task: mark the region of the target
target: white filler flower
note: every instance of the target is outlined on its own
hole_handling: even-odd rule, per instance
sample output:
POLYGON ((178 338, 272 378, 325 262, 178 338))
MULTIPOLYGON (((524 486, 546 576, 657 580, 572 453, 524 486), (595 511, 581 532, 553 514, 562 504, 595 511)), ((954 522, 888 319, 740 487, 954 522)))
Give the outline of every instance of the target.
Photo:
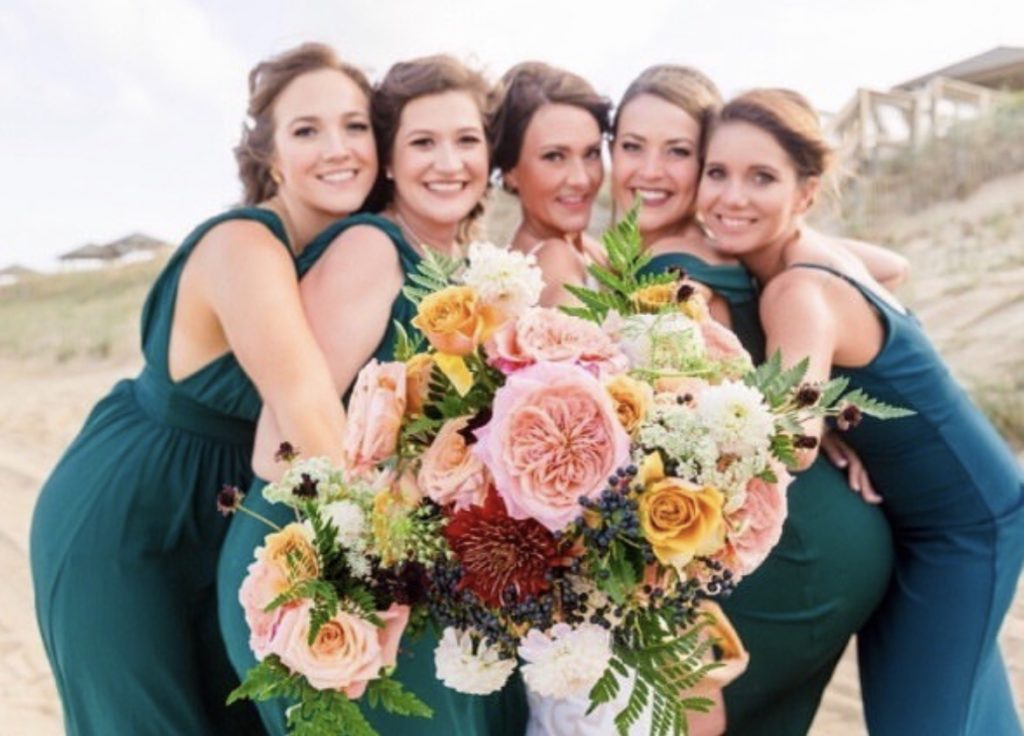
POLYGON ((462 693, 477 695, 486 695, 500 690, 505 684, 517 665, 516 660, 509 658, 502 658, 497 648, 487 646, 480 636, 470 631, 458 631, 451 627, 447 627, 435 650, 434 658, 437 676, 448 687, 462 693), (477 643, 474 654, 474 638, 477 643))
POLYGON ((528 308, 537 304, 544 287, 543 276, 534 256, 496 246, 492 243, 478 241, 470 244, 468 251, 469 264, 462 277, 464 283, 474 289, 484 304, 495 307, 509 318, 517 317, 528 308))
POLYGON ((610 631, 593 624, 586 623, 574 628, 563 622, 552 627, 548 636, 537 630, 531 630, 519 645, 518 653, 527 663, 522 666, 523 678, 530 689, 542 696, 562 699, 587 694, 604 672, 612 656, 610 631))
POLYGON ((767 450, 774 432, 774 417, 764 402, 762 394, 756 389, 740 382, 726 381, 720 385, 711 387, 701 394, 697 412, 721 451, 745 457, 767 450))

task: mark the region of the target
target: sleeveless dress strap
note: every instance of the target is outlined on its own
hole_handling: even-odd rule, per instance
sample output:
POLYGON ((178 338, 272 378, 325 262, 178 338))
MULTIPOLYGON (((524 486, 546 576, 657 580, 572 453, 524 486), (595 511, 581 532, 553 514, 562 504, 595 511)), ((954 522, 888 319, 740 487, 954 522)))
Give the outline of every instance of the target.
POLYGON ((297 267, 300 278, 306 274, 326 251, 337 237, 352 227, 363 225, 373 227, 383 232, 394 244, 404 272, 414 271, 421 258, 419 254, 410 245, 399 227, 389 219, 374 213, 359 213, 334 222, 319 234, 314 239, 300 254, 297 259, 297 267))
POLYGON ((221 223, 232 220, 252 220, 260 223, 268 229, 288 252, 294 264, 294 259, 283 222, 274 211, 257 207, 240 207, 209 218, 193 229, 170 258, 150 292, 143 307, 141 321, 143 352, 149 365, 170 382, 168 362, 171 332, 181 273, 188 258, 195 247, 208 232, 221 223))

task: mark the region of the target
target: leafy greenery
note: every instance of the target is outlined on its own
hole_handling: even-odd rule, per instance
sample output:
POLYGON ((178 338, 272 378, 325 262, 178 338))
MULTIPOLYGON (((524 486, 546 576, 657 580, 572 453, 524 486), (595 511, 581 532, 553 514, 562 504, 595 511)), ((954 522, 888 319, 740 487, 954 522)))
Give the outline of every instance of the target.
POLYGON ((638 226, 639 204, 632 207, 621 220, 603 234, 602 239, 608 259, 608 267, 593 263, 587 270, 604 289, 600 291, 583 287, 568 285, 564 287, 582 303, 584 307, 562 307, 563 311, 571 315, 601 323, 610 311, 614 310, 623 315, 633 314, 637 311, 633 298, 634 293, 646 286, 671 283, 677 279, 672 273, 642 274, 643 269, 651 262, 652 256, 645 251, 638 226))
POLYGON ((651 607, 637 614, 632 626, 625 628, 614 646, 614 654, 608 668, 590 692, 590 710, 615 699, 621 690, 620 680, 629 678, 631 671, 636 674, 626 706, 614 719, 619 736, 626 736, 649 706, 652 713, 652 736, 677 736, 688 732, 686 711, 707 712, 713 702, 703 697, 680 697, 683 692, 692 688, 720 664, 706 661, 715 641, 705 634, 707 621, 699 621, 688 626, 682 635, 666 634, 680 629, 680 621, 671 609, 651 607))
POLYGON ((436 251, 431 250, 418 262, 416 271, 406 276, 413 285, 408 285, 403 288, 403 293, 408 300, 418 306, 424 298, 453 284, 453 277, 464 265, 464 259, 444 255, 436 251))
POLYGON ((424 340, 422 336, 416 329, 411 336, 404 325, 399 320, 394 320, 393 323, 395 330, 396 336, 393 354, 395 361, 402 362, 406 362, 416 354, 420 352, 420 348, 424 340))

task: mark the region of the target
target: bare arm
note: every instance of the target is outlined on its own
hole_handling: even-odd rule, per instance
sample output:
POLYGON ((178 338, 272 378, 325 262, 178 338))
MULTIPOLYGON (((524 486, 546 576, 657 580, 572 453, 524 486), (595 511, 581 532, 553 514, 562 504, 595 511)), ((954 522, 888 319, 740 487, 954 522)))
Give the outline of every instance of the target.
POLYGON ((373 354, 388 326, 392 305, 403 284, 403 277, 395 247, 384 233, 374 227, 358 226, 346 231, 334 241, 320 261, 303 280, 301 287, 302 298, 316 339, 326 356, 337 395, 343 394, 353 382, 358 372, 373 354))
POLYGON ((582 287, 585 277, 585 268, 581 258, 569 243, 561 240, 553 239, 541 242, 533 251, 544 277, 545 287, 540 300, 541 307, 553 307, 578 304, 577 299, 562 286, 566 284, 582 287))
POLYGON ((305 317, 292 258, 271 233, 255 222, 228 222, 210 232, 192 255, 197 259, 191 284, 208 304, 218 320, 227 342, 243 369, 255 384, 267 408, 274 414, 283 434, 310 455, 325 455, 340 461, 345 412, 336 398, 326 362, 305 317))
MULTIPOLYGON (((806 357, 810 362, 804 381, 823 382, 829 378, 838 338, 838 320, 832 305, 814 274, 799 269, 776 276, 766 287, 760 299, 760 314, 766 337, 767 354, 780 351, 784 367, 790 367, 806 357)), ((819 450, 815 449, 799 451, 797 470, 804 470, 814 462, 819 450)), ((823 422, 818 418, 804 424, 804 433, 820 440, 823 430, 823 422)))
POLYGON ((804 228, 803 236, 827 247, 838 248, 858 259, 877 282, 888 290, 892 290, 904 283, 909 276, 910 268, 909 260, 887 248, 857 240, 828 236, 809 228, 804 228))

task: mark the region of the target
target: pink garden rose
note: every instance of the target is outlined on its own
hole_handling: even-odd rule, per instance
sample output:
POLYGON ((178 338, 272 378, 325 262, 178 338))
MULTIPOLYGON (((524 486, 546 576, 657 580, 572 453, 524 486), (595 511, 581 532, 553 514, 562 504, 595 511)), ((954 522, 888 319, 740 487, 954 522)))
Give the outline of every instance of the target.
POLYGON ((491 336, 485 347, 490 363, 507 374, 537 362, 576 363, 595 367, 606 376, 624 372, 628 367, 628 361, 613 341, 594 323, 565 314, 555 309, 535 307, 527 310, 516 320, 507 322, 491 336))
POLYGON ((290 670, 302 674, 313 687, 322 690, 342 690, 351 699, 359 698, 364 692, 369 681, 378 678, 381 669, 393 667, 396 663, 399 642, 409 617, 409 606, 394 604, 386 611, 376 613, 384 622, 384 626, 380 628, 362 618, 343 612, 338 613, 320 629, 312 645, 308 644, 312 603, 308 599, 288 610, 282 615, 271 643, 273 651, 290 670))
POLYGON ((454 503, 457 511, 472 505, 482 505, 489 486, 490 476, 481 459, 471 452, 460 432, 468 423, 468 417, 459 417, 445 423, 429 447, 421 456, 421 465, 417 478, 420 491, 442 506, 454 503))
POLYGON ((491 422, 476 432, 479 441, 472 448, 491 471, 497 491, 505 502, 509 516, 516 519, 533 518, 553 532, 559 531, 580 514, 579 496, 593 497, 605 486, 607 477, 628 460, 629 440, 617 417, 612 400, 599 381, 582 367, 560 363, 540 362, 510 375, 505 385, 496 392, 491 422))
POLYGON ((779 540, 787 513, 787 501, 786 490, 793 477, 783 468, 772 466, 778 479, 777 483, 768 483, 758 478, 751 479, 746 486, 746 497, 742 507, 731 515, 731 524, 736 531, 730 534, 732 553, 738 567, 735 574, 742 576, 750 574, 762 563, 779 540))
POLYGON ((262 546, 255 550, 255 560, 248 568, 248 573, 239 590, 239 597, 250 632, 250 647, 259 661, 271 652, 270 644, 277 624, 287 607, 282 607, 268 613, 265 608, 276 598, 301 579, 311 578, 317 575, 316 554, 310 542, 309 536, 300 523, 291 523, 280 530, 267 535, 262 546))
POLYGON ((365 471, 394 453, 402 418, 406 408, 406 365, 399 362, 379 363, 374 358, 359 372, 349 403, 343 449, 346 465, 359 472, 365 471))

